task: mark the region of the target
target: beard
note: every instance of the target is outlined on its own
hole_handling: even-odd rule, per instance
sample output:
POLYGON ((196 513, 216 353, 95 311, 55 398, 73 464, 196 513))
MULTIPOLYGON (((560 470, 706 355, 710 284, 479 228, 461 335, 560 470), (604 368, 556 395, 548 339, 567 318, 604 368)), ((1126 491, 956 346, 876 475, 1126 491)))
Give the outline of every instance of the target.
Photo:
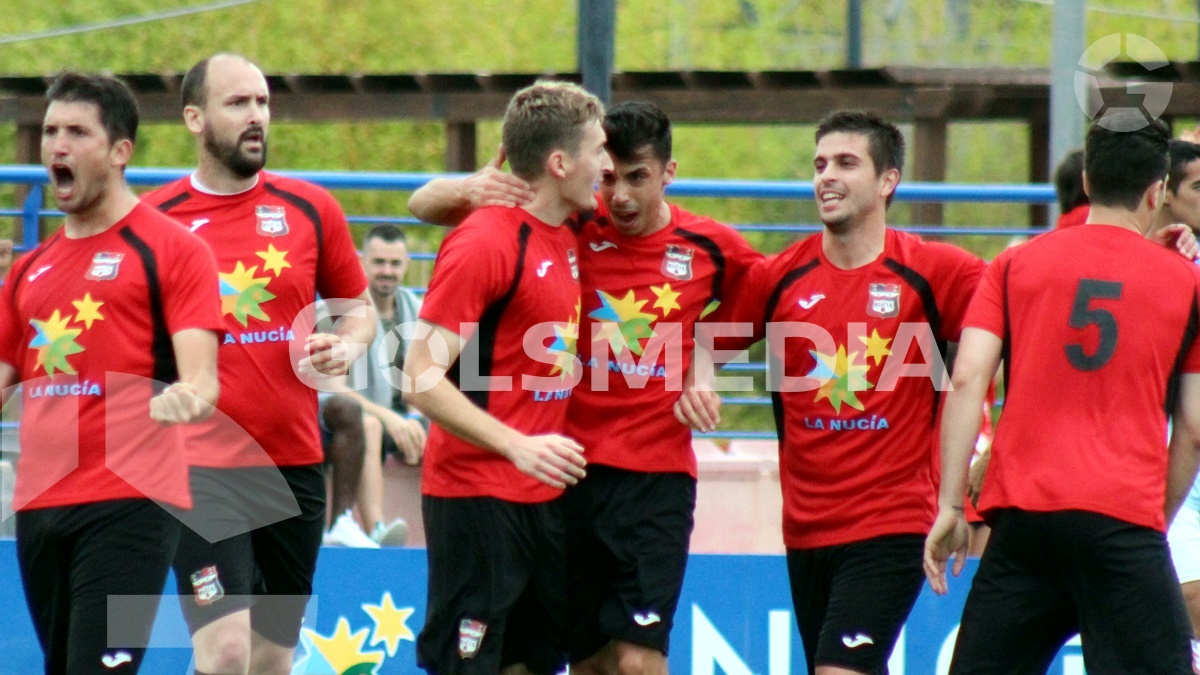
POLYGON ((235 175, 241 178, 248 178, 257 174, 265 166, 267 155, 267 141, 265 135, 265 131, 260 128, 253 128, 242 133, 234 143, 227 143, 217 138, 210 128, 206 128, 204 134, 204 145, 209 154, 215 158, 235 175), (263 134, 261 153, 256 157, 245 154, 241 148, 244 137, 251 131, 257 131, 263 134))

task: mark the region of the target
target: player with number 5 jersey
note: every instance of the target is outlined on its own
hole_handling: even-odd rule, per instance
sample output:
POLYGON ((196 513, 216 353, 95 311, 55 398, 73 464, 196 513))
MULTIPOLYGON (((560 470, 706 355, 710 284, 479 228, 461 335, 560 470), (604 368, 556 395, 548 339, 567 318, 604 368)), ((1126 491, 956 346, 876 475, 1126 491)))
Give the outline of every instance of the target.
POLYGON ((951 551, 957 553, 956 572, 961 569, 967 532, 962 515, 963 490, 984 392, 1002 360, 1006 370, 1006 396, 978 508, 993 531, 967 599, 950 673, 1041 673, 1072 634, 1081 633, 1085 668, 1096 673, 1189 673, 1191 629, 1163 532, 1196 476, 1200 413, 1200 271, 1191 262, 1147 238, 1164 197, 1169 136, 1164 125, 1135 118, 1123 133, 1098 123, 1088 133, 1085 155, 1085 186, 1092 200, 1087 224, 1053 232, 1002 253, 988 268, 968 311, 942 423, 943 464, 939 514, 926 543, 925 569, 935 591, 945 592, 945 568, 951 551), (1168 414, 1176 423, 1169 447, 1166 441, 1168 414))

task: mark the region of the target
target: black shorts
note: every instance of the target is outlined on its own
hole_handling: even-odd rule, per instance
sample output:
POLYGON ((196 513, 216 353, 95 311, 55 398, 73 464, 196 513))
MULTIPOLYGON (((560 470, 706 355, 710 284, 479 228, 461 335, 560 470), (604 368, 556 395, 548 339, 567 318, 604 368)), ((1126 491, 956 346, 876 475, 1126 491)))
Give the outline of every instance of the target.
POLYGON ((563 498, 567 535, 568 585, 568 650, 573 664, 588 658, 613 639, 648 647, 666 654, 686 567, 696 499, 696 480, 686 473, 643 473, 599 465, 589 465, 587 478, 568 490, 563 498))
POLYGON ((563 641, 565 614, 565 559, 563 523, 560 500, 534 504, 519 504, 493 498, 443 498, 422 496, 422 508, 427 542, 428 582, 426 622, 417 640, 417 666, 440 675, 463 673, 495 674, 507 666, 524 663, 534 674, 558 674, 567 664, 563 641))
POLYGON ((1164 533, 1091 512, 1069 511, 1037 513, 1005 508, 992 519, 992 533, 967 599, 951 666, 951 673, 1044 673, 1064 643, 1076 632, 1081 633, 1084 664, 1090 674, 1191 673, 1190 625, 1164 533))
POLYGON ((45 673, 53 675, 136 673, 141 664, 180 532, 179 520, 156 503, 143 499, 126 499, 85 505, 20 511, 16 514, 17 554, 26 599, 45 658, 45 673))
POLYGON ((218 619, 250 607, 252 630, 274 643, 291 648, 298 644, 299 632, 312 587, 325 521, 325 475, 321 464, 289 467, 252 467, 228 469, 193 467, 191 473, 194 507, 186 519, 173 567, 183 614, 192 633, 218 619))
POLYGON ((925 579, 922 566, 924 536, 905 534, 881 536, 857 542, 813 549, 788 549, 787 562, 794 607, 810 674, 817 665, 837 666, 865 673, 887 674, 887 663, 899 634, 919 594, 925 579))

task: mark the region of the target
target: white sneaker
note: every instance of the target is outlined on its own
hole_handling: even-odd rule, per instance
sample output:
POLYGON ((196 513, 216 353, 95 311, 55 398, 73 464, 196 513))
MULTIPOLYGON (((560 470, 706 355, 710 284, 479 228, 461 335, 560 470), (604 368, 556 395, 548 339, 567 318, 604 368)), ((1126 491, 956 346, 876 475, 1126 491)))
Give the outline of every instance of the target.
POLYGON ((370 536, 370 538, 381 546, 396 547, 403 547, 407 542, 409 529, 405 519, 398 518, 385 525, 381 522, 377 523, 370 536))
POLYGON ((326 546, 336 546, 358 548, 380 548, 379 544, 365 534, 355 521, 351 512, 349 510, 337 517, 332 527, 324 534, 322 544, 326 546))

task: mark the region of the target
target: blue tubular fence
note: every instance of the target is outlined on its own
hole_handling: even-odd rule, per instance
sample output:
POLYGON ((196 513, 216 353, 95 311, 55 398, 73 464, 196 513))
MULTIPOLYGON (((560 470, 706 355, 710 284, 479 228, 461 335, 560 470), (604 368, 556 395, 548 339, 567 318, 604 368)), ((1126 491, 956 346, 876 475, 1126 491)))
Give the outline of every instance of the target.
MULTIPOLYGON (((1052 204, 1056 201, 1053 187, 1045 184, 978 184, 900 183, 895 199, 905 202, 1013 203, 1052 204)), ((755 199, 814 200, 813 184, 805 181, 678 179, 668 189, 668 196, 755 199)), ((46 169, 39 165, 0 165, 0 184, 24 184, 31 189, 21 209, 0 209, 0 217, 15 217, 22 219, 23 235, 17 250, 27 250, 37 246, 39 219, 46 217, 61 217, 61 212, 43 208, 46 169)), ((304 171, 279 171, 283 175, 310 181, 332 190, 368 190, 413 191, 435 178, 467 176, 459 174, 304 171)), ((949 227, 925 225, 899 228, 919 234, 1013 236, 1038 234, 1045 229, 1024 227, 949 227)), ((164 184, 188 174, 191 169, 158 169, 132 168, 127 171, 127 181, 134 186, 152 186, 164 184)), ((819 224, 787 223, 754 223, 733 225, 741 232, 814 233, 822 228, 819 224)), ((371 225, 384 223, 419 225, 420 221, 412 217, 348 215, 349 223, 371 225)), ((709 438, 775 438, 774 432, 728 431, 696 435, 709 438)), ((724 403, 732 405, 768 405, 771 399, 758 397, 727 397, 724 403)), ((761 372, 766 368, 761 363, 729 364, 724 370, 761 372)), ((416 254, 412 258, 419 260, 433 259, 434 254, 416 254)), ((13 426, 4 422, 0 428, 13 426)))

